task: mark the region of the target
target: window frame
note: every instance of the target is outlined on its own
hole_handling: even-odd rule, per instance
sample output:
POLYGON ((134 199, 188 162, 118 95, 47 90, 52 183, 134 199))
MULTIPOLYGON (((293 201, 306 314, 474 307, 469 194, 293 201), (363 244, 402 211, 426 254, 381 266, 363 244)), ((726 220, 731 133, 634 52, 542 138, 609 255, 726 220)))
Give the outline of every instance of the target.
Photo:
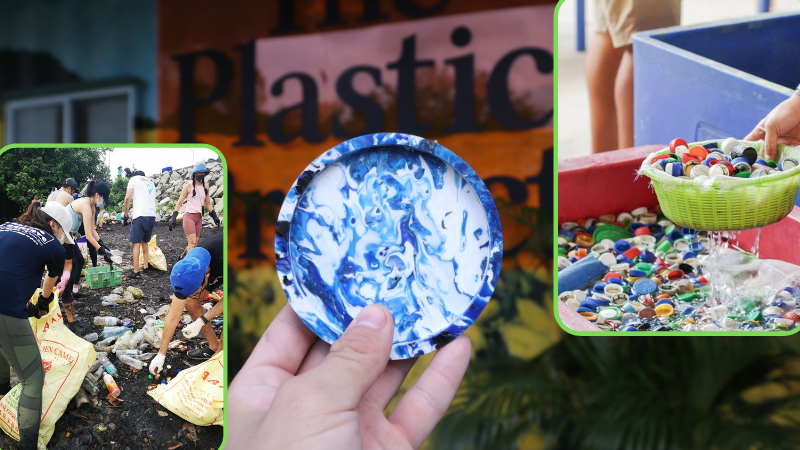
POLYGON ((118 143, 134 143, 135 100, 135 86, 131 84, 117 87, 90 89, 58 94, 47 95, 9 100, 5 101, 5 130, 4 137, 5 145, 15 144, 15 113, 20 110, 35 107, 60 105, 62 109, 61 131, 63 144, 75 143, 74 110, 74 103, 78 101, 98 99, 119 96, 126 96, 128 104, 127 116, 127 141, 118 143))

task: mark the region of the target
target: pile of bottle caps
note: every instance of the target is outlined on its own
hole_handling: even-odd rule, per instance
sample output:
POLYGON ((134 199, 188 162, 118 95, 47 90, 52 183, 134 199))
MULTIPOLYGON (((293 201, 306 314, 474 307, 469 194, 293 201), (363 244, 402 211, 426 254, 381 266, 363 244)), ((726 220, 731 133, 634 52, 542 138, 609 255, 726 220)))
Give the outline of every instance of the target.
POLYGON ((764 302, 741 298, 730 304, 717 304, 708 300, 710 293, 709 280, 704 276, 702 262, 709 254, 711 242, 707 233, 676 226, 664 217, 645 207, 629 212, 561 224, 558 239, 559 300, 602 329, 616 331, 697 331, 790 330, 800 325, 800 289, 796 286, 786 286, 764 302), (562 278, 567 279, 567 273, 580 289, 562 290, 562 278))
POLYGON ((670 152, 651 158, 651 167, 675 177, 680 177, 702 181, 716 177, 753 178, 766 176, 789 170, 800 165, 797 159, 790 157, 783 157, 779 163, 759 158, 757 149, 734 138, 727 138, 719 142, 715 141, 702 145, 689 145, 684 139, 676 138, 670 144, 670 152))

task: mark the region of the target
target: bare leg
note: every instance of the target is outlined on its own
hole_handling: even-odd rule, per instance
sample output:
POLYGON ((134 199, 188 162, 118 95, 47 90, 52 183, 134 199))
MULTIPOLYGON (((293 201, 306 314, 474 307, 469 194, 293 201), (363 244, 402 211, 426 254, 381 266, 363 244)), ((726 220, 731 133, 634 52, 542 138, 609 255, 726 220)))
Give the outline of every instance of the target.
POLYGON ((629 148, 634 146, 634 129, 633 68, 633 63, 632 46, 627 46, 625 50, 616 79, 614 92, 617 111, 617 132, 619 144, 619 148, 629 148))
POLYGON ((143 253, 143 257, 144 261, 143 265, 146 270, 149 266, 149 248, 147 243, 142 241, 141 246, 143 253))
MULTIPOLYGON (((198 300, 190 298, 186 300, 185 308, 188 312, 192 320, 196 320, 205 313, 205 309, 202 306, 202 299, 204 299, 208 296, 209 292, 203 289, 198 300)), ((215 351, 219 348, 219 341, 210 324, 206 324, 200 329, 208 343, 209 348, 215 351)))
POLYGON ((133 255, 134 273, 138 273, 140 269, 139 261, 140 255, 140 243, 136 242, 138 243, 133 243, 133 255))
POLYGON ((222 351, 223 351, 224 347, 223 340, 224 342, 224 333, 220 335, 219 341, 219 345, 216 351, 212 357, 215 356, 222 351))
POLYGON ((181 259, 192 249, 197 246, 197 236, 193 234, 189 235, 187 235, 187 246, 183 253, 181 255, 180 259, 181 259))
POLYGON ((588 51, 586 63, 587 82, 589 91, 592 135, 592 152, 597 153, 612 150, 619 148, 619 143, 617 135, 617 115, 615 103, 615 82, 621 61, 624 53, 624 49, 614 49, 610 35, 604 33, 595 33, 588 51))

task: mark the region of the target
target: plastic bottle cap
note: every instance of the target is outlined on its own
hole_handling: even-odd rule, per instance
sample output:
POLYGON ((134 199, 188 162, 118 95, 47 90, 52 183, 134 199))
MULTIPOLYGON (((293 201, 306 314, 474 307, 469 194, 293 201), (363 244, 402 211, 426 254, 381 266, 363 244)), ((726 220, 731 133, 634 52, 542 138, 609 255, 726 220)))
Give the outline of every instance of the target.
POLYGON ((730 154, 733 147, 739 143, 740 142, 736 139, 731 137, 724 139, 721 143, 719 147, 725 154, 730 154))
POLYGON ((670 150, 671 152, 675 152, 677 147, 681 146, 688 147, 687 143, 684 139, 680 138, 674 138, 670 143, 670 150))
MULTIPOLYGON (((634 292, 640 295, 647 295, 656 292, 658 289, 658 287, 655 282, 654 282, 648 278, 641 278, 634 282, 633 287, 634 292)), ((630 272, 636 272, 638 271, 632 270, 630 272)))
POLYGON ((689 150, 689 154, 696 157, 703 159, 709 154, 709 150, 704 147, 697 145, 690 147, 689 150))
POLYGON ((778 166, 779 170, 784 171, 790 170, 798 166, 799 164, 797 159, 786 157, 781 160, 779 165, 778 166))

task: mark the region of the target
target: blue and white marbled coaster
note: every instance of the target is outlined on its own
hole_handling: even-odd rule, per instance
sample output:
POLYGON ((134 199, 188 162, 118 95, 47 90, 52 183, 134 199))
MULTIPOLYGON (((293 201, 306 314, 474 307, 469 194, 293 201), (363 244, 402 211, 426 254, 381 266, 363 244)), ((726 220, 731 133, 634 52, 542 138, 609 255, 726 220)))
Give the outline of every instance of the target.
POLYGON ((490 193, 479 177, 463 160, 441 145, 419 137, 396 133, 381 133, 355 138, 336 146, 313 161, 289 190, 280 211, 275 242, 276 262, 279 278, 290 303, 302 321, 321 338, 329 343, 335 341, 365 306, 372 303, 382 304, 392 312, 395 326, 394 343, 389 359, 404 359, 428 353, 455 339, 473 323, 489 301, 498 279, 502 257, 502 235, 499 217, 490 193))

